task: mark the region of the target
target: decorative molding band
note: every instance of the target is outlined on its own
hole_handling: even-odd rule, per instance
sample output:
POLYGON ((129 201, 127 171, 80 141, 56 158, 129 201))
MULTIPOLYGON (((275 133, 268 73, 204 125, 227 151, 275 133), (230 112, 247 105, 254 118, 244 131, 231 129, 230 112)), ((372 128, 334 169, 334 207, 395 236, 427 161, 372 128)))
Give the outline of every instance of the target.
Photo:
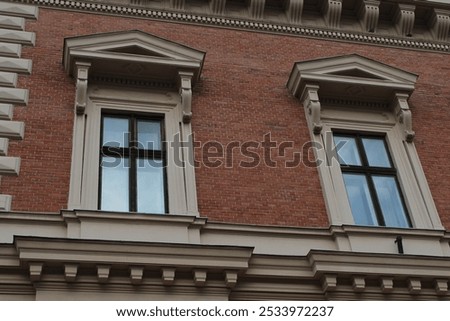
POLYGON ((8 16, 0 15, 0 28, 12 29, 17 30, 23 31, 25 27, 25 19, 20 17, 12 17, 8 16))
MULTIPOLYGON (((378 35, 340 30, 329 30, 320 28, 295 26, 279 23, 274 23, 251 21, 245 19, 218 17, 206 15, 194 14, 152 9, 138 8, 130 6, 120 5, 109 5, 98 3, 69 0, 55 0, 51 1, 45 0, 13 0, 13 1, 38 5, 45 7, 68 9, 126 16, 141 17, 158 20, 210 25, 214 26, 284 34, 341 41, 359 42, 369 44, 388 46, 412 49, 445 52, 450 52, 450 44, 437 41, 431 41, 423 39, 408 39, 387 35, 378 35)), ((1 30, 0 31, 0 41, 2 41, 1 30)))
POLYGON ((3 56, 11 57, 16 58, 20 58, 21 54, 21 46, 20 44, 8 43, 0 43, 0 55, 3 56))
POLYGON ((325 105, 329 105, 344 106, 348 107, 349 106, 356 106, 361 107, 378 108, 382 109, 390 107, 389 106, 389 104, 384 102, 366 101, 334 98, 324 97, 325 98, 321 98, 321 102, 325 105))
POLYGON ((89 81, 97 83, 101 83, 113 85, 128 86, 138 87, 166 89, 174 89, 175 87, 174 83, 170 82, 165 82, 157 80, 151 81, 152 80, 131 79, 121 78, 117 78, 109 76, 94 75, 89 77, 89 81))

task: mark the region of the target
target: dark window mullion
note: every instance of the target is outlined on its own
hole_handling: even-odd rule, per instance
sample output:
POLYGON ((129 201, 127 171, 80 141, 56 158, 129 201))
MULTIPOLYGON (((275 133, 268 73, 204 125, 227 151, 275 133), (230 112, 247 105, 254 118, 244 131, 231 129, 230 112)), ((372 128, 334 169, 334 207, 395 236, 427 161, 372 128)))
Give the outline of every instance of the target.
MULTIPOLYGON (((386 226, 385 221, 380 204, 373 180, 372 178, 372 174, 383 172, 385 172, 385 169, 381 170, 378 168, 376 168, 369 166, 369 163, 365 148, 360 135, 356 135, 356 141, 363 166, 362 167, 362 171, 365 173, 368 184, 369 189, 371 196, 377 219, 380 226, 386 226)), ((391 173, 391 171, 388 172, 391 173)))
POLYGON ((129 145, 130 162, 129 167, 130 204, 130 211, 137 212, 137 163, 137 148, 136 144, 137 140, 136 125, 136 119, 133 114, 129 119, 130 124, 129 145))
POLYGON ((381 226, 385 226, 386 225, 383 213, 380 204, 378 197, 378 195, 376 191, 375 186, 373 182, 372 175, 367 173, 366 176, 368 183, 370 193, 375 210, 379 225, 381 226))

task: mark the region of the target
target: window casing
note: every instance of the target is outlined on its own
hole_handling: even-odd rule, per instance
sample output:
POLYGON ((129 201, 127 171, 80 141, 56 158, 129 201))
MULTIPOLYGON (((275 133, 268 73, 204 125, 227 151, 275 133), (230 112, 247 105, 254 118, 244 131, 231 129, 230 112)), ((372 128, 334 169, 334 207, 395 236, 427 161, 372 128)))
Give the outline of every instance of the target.
MULTIPOLYGON (((100 184, 99 179, 102 173, 99 164, 102 148, 102 115, 107 114, 152 116, 157 115, 165 120, 161 135, 167 142, 165 150, 157 151, 155 155, 160 152, 165 171, 164 188, 164 209, 144 209, 144 212, 166 212, 170 214, 184 214, 198 216, 197 200, 193 156, 192 131, 190 122, 192 115, 191 107, 193 86, 199 81, 204 59, 206 53, 139 31, 125 31, 83 36, 65 39, 63 63, 67 73, 76 79, 74 130, 70 187, 68 203, 68 209, 84 209, 91 210, 106 209, 102 204, 102 189, 109 184, 100 184), (132 47, 134 52, 129 54, 132 47)), ((128 207, 121 205, 124 211, 140 210, 138 192, 131 191, 130 195, 136 195, 135 200, 131 197, 128 207)), ((139 181, 127 184, 130 191, 134 188, 138 191, 139 181)), ((119 158, 124 163, 126 154, 119 158)), ((117 210, 112 208, 106 211, 117 210)))
POLYGON ((110 114, 106 113, 102 115, 101 135, 100 166, 99 174, 100 178, 99 191, 99 209, 104 210, 140 212, 145 213, 167 213, 167 206, 166 176, 165 172, 166 156, 163 134, 164 130, 163 119, 155 117, 151 118, 133 114, 127 115, 110 114))
MULTIPOLYGON (((384 217, 384 225, 379 217, 383 216, 382 209, 374 217, 372 225, 403 228, 443 229, 430 191, 413 142, 415 134, 412 128, 412 114, 407 100, 413 92, 417 76, 413 74, 358 55, 349 55, 299 62, 295 64, 288 81, 287 86, 291 93, 298 98, 303 106, 308 127, 315 150, 318 171, 329 219, 331 225, 352 225, 372 223, 368 220, 361 223, 360 218, 355 219, 353 214, 344 176, 361 168, 355 166, 351 169, 342 167, 336 154, 333 133, 356 133, 373 135, 384 138, 384 146, 390 157, 390 167, 383 169, 385 176, 394 177, 390 179, 390 184, 393 189, 398 191, 398 202, 405 213, 403 223, 393 222, 384 217)), ((372 167, 370 171, 378 170, 372 167)))
POLYGON ((397 172, 392 162, 384 137, 357 134, 339 133, 334 132, 333 141, 336 148, 337 154, 348 199, 355 224, 360 225, 399 227, 412 227, 403 199, 403 194, 398 183, 397 172))

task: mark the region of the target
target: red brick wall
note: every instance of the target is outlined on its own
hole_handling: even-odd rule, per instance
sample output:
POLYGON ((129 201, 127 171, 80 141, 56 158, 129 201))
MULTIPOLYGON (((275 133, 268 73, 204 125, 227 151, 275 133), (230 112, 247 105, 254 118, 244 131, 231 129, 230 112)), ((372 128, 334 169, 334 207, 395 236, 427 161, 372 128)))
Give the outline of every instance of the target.
MULTIPOLYGON (((63 38, 78 35, 136 29, 207 52, 201 81, 194 92, 192 127, 197 141, 215 140, 225 145, 231 141, 262 141, 265 134, 270 132, 274 141, 293 141, 296 151, 310 139, 301 105, 288 92, 286 84, 293 65, 297 61, 354 53, 418 74, 417 88, 410 100, 413 116, 413 126, 417 135, 415 143, 443 224, 450 229, 450 155, 446 139, 449 135, 450 113, 450 55, 337 42, 162 22, 52 10, 41 8, 38 21, 28 23, 27 30, 36 32, 37 39, 36 48, 24 48, 22 57, 33 59, 33 74, 28 77, 21 77, 19 88, 30 88, 30 106, 15 108, 14 120, 24 121, 26 125, 25 140, 11 143, 9 155, 22 157, 22 167, 19 177, 3 177, 0 187, 1 193, 13 195, 13 210, 21 211, 56 212, 66 207, 69 185, 73 118, 74 82, 65 73, 62 66, 63 38)), ((196 170, 198 198, 200 213, 212 220, 256 224, 269 224, 299 226, 328 226, 328 220, 319 181, 317 170, 302 165, 289 169, 284 168, 283 162, 278 162, 277 169, 262 165, 249 169, 237 167, 239 160, 249 160, 235 153, 233 168, 209 168, 202 166, 196 170)), ((201 161, 202 153, 197 149, 195 158, 201 161)))

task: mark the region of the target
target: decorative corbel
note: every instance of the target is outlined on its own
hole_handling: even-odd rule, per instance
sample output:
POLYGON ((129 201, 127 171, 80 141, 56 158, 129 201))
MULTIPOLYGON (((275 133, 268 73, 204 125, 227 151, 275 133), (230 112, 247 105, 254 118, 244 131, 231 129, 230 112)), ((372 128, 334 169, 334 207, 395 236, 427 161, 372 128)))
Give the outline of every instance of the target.
POLYGON ((29 264, 30 280, 33 281, 39 281, 41 277, 43 268, 43 263, 33 262, 29 264))
POLYGON ((262 19, 264 15, 265 0, 248 0, 248 8, 251 18, 256 19, 262 19))
POLYGON ((328 27, 336 29, 340 27, 340 23, 342 10, 342 0, 325 0, 323 3, 322 9, 322 13, 328 27))
POLYGON ((225 272, 225 283, 228 289, 229 288, 233 288, 235 287, 237 283, 238 275, 237 271, 232 271, 228 270, 226 271, 225 272))
POLYGON ((66 264, 65 266, 65 270, 64 270, 66 281, 70 282, 74 282, 76 279, 78 271, 78 264, 66 264))
POLYGON ((412 142, 415 136, 415 132, 412 129, 412 114, 409 107, 407 100, 410 96, 407 94, 396 93, 394 102, 395 106, 395 111, 399 121, 403 126, 405 135, 405 139, 408 143, 412 142))
POLYGON ((319 99, 318 93, 319 87, 318 85, 310 85, 306 84, 300 99, 302 101, 304 108, 306 108, 311 120, 312 128, 314 134, 320 134, 322 130, 321 115, 321 105, 319 99))
POLYGON ((301 23, 301 17, 303 12, 304 0, 286 0, 285 7, 285 9, 289 22, 298 24, 301 23))
POLYGON ((88 77, 88 73, 91 63, 85 62, 81 62, 77 61, 75 64, 77 81, 76 86, 76 100, 75 104, 76 114, 80 115, 84 114, 87 104, 87 99, 88 77))
POLYGON ((362 26, 365 32, 375 32, 377 28, 378 24, 379 16, 379 9, 380 1, 376 0, 362 0, 359 8, 358 15, 362 26))
POLYGON ((165 267, 161 269, 162 275, 162 281, 164 285, 168 286, 173 284, 175 280, 175 268, 174 268, 165 267))
POLYGON ((180 82, 180 86, 179 91, 181 96, 182 110, 182 115, 183 123, 190 123, 192 116, 191 106, 192 100, 192 83, 191 81, 193 76, 193 72, 187 72, 179 71, 180 82))
POLYGON ((400 35, 409 37, 413 35, 412 34, 415 18, 415 6, 406 4, 398 4, 397 10, 394 17, 397 30, 400 35))

